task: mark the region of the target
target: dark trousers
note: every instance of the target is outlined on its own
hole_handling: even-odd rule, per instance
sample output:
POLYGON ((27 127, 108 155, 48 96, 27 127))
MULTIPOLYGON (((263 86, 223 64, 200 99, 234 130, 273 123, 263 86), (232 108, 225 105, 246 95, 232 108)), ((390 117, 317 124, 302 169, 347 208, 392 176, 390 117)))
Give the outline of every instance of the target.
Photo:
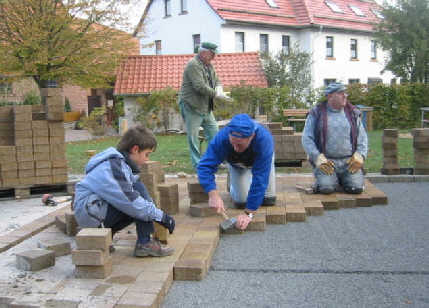
MULTIPOLYGON (((150 237, 150 235, 154 232, 154 228, 153 221, 145 221, 132 217, 121 211, 109 204, 105 220, 104 221, 104 227, 112 229, 112 235, 123 229, 131 224, 135 222, 136 226, 136 229, 139 240, 150 237)), ((148 201, 153 202, 145 186, 142 182, 137 182, 133 184, 133 189, 139 192, 141 197, 148 201)))

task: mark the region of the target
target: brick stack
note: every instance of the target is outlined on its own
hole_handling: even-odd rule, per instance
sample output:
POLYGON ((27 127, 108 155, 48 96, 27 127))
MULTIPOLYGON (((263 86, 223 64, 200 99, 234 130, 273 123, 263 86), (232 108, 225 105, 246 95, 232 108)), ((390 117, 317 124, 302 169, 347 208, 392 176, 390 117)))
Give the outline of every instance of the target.
POLYGON ((76 236, 76 249, 72 251, 72 261, 75 266, 75 274, 76 278, 99 279, 103 279, 110 275, 112 271, 112 258, 109 253, 109 247, 112 243, 112 236, 111 229, 107 228, 83 228, 76 236))
POLYGON ((383 159, 383 163, 381 171, 381 174, 388 175, 396 175, 400 174, 400 169, 398 159, 397 145, 398 141, 398 129, 384 129, 382 139, 383 159))
POLYGON ((302 133, 294 133, 293 128, 291 127, 282 127, 280 123, 267 123, 273 135, 275 144, 275 157, 276 161, 304 161, 308 158, 301 143, 302 133))
POLYGON ((64 144, 65 131, 62 123, 63 117, 63 104, 60 96, 56 94, 58 89, 47 89, 47 112, 44 111, 42 106, 21 105, 10 107, 0 107, 0 187, 5 188, 27 187, 38 185, 64 184, 68 182, 67 173, 67 163, 65 157, 65 142, 64 144))
POLYGON ((412 129, 411 133, 413 137, 413 144, 415 163, 414 174, 419 175, 429 175, 429 128, 421 128, 417 129, 412 129))

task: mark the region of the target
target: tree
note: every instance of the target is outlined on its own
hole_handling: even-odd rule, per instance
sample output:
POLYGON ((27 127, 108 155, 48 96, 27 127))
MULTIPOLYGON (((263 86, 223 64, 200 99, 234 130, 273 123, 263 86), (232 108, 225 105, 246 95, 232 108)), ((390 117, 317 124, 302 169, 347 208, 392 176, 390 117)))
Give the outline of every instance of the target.
POLYGON ((311 88, 311 77, 312 55, 299 50, 299 45, 297 44, 291 47, 289 53, 285 54, 281 51, 277 52, 277 54, 271 54, 266 57, 262 58, 263 67, 269 87, 288 87, 290 92, 290 98, 294 103, 305 102, 312 91, 311 88))
POLYGON ((418 82, 429 83, 429 0, 399 0, 396 6, 385 4, 382 10, 383 19, 375 25, 376 35, 382 48, 390 52, 390 58, 387 62, 385 69, 391 71, 405 81, 412 82, 418 82))
POLYGON ((60 84, 76 85, 88 88, 104 88, 111 87, 117 65, 123 56, 135 54, 138 49, 138 42, 127 33, 114 29, 112 25, 123 25, 126 18, 121 12, 118 6, 125 0, 0 0, 0 74, 27 77, 32 77, 40 89, 45 86, 46 81, 53 80, 60 84))

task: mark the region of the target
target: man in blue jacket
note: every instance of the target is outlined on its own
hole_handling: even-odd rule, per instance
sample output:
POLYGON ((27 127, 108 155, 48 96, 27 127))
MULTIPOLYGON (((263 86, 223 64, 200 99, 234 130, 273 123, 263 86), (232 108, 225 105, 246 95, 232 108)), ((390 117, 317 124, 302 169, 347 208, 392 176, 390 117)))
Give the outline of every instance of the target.
POLYGON ((245 230, 252 219, 253 215, 261 205, 274 205, 276 200, 275 189, 274 146, 274 140, 268 128, 254 121, 246 114, 239 114, 234 116, 226 127, 220 130, 212 140, 197 167, 197 171, 200 184, 209 195, 209 205, 215 208, 218 214, 226 209, 216 187, 215 176, 219 164, 226 160, 228 170, 230 174, 230 183, 229 192, 237 208, 244 208, 244 213, 237 216, 237 228, 245 230))
POLYGON ((149 160, 149 154, 156 150, 157 142, 153 134, 146 128, 142 126, 136 126, 126 131, 116 149, 111 147, 91 158, 85 168, 85 176, 82 181, 77 183, 74 204, 74 213, 79 226, 83 228, 95 228, 103 226, 112 229, 112 235, 134 222, 136 226, 138 239, 135 247, 134 256, 139 257, 154 256, 161 257, 171 255, 175 250, 150 237, 154 231, 153 220, 168 229, 171 234, 175 229, 175 220, 156 207, 145 186, 139 179, 140 167, 149 160))

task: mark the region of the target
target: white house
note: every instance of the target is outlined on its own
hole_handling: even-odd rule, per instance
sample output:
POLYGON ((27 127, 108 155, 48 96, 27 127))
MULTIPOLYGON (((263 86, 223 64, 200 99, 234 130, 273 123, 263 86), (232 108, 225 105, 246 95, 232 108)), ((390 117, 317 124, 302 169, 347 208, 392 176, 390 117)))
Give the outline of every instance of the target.
POLYGON ((178 0, 149 0, 143 18, 146 36, 141 42, 141 46, 150 45, 151 47, 141 49, 141 54, 147 55, 190 54, 202 41, 209 41, 218 44, 220 53, 245 52, 258 51, 262 53, 269 51, 275 53, 282 49, 286 53, 291 46, 298 43, 301 50, 313 55, 312 78, 314 87, 321 87, 333 81, 340 81, 346 83, 362 83, 379 82, 390 83, 394 77, 390 72, 382 73, 387 54, 377 45, 373 37, 373 24, 381 18, 379 6, 372 0, 205 0, 196 1, 178 0))

